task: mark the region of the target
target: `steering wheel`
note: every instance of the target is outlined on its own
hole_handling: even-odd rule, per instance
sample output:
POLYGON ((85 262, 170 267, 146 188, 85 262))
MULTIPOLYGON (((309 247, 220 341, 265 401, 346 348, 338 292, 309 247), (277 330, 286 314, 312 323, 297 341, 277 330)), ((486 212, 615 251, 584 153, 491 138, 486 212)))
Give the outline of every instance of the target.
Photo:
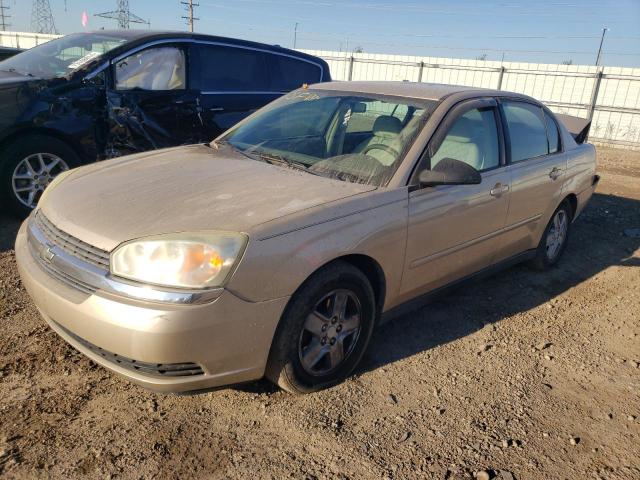
POLYGON ((373 144, 368 146, 361 152, 364 156, 368 152, 372 150, 381 150, 386 152, 396 158, 399 156, 399 152, 398 152, 390 146, 382 144, 373 144))

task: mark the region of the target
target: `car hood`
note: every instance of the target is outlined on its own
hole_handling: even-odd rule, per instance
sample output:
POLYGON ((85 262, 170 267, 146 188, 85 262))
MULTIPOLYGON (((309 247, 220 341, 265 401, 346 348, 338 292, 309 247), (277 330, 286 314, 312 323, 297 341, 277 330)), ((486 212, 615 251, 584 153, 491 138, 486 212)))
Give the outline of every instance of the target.
POLYGON ((19 84, 31 82, 40 82, 42 79, 21 74, 16 72, 12 72, 0 70, 0 86, 14 85, 19 84))
POLYGON ((109 251, 124 241, 156 234, 189 231, 216 230, 237 231, 249 233, 258 225, 309 208, 375 189, 371 186, 356 184, 318 176, 284 167, 275 166, 246 158, 226 147, 219 150, 203 145, 194 145, 144 153, 97 163, 74 170, 46 191, 39 208, 58 228, 94 246, 109 251))

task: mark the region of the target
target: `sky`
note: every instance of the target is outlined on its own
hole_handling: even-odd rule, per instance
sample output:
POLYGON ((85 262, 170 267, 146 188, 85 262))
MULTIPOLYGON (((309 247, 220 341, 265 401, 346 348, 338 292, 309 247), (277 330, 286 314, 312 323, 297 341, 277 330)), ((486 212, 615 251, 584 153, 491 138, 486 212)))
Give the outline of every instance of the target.
MULTIPOLYGON (((399 0, 193 0, 200 4, 195 11, 197 32, 247 39, 290 47, 294 47, 294 30, 297 22, 296 48, 350 52, 359 47, 365 52, 425 56, 430 56, 547 63, 570 61, 574 64, 594 65, 603 28, 607 28, 601 63, 610 66, 640 67, 640 0, 504 0, 490 1, 456 0, 407 1, 399 0)), ((98 13, 115 10, 117 0, 49 0, 59 33, 116 27, 116 21, 93 16, 98 13), (89 24, 86 29, 81 25, 83 11, 88 13, 89 24)), ((187 23, 180 17, 186 14, 185 7, 177 0, 129 0, 131 12, 149 21, 152 29, 187 30, 187 23)), ((31 0, 2 0, 10 9, 10 30, 30 31, 31 0)), ((144 25, 131 25, 136 28, 149 28, 144 25)))

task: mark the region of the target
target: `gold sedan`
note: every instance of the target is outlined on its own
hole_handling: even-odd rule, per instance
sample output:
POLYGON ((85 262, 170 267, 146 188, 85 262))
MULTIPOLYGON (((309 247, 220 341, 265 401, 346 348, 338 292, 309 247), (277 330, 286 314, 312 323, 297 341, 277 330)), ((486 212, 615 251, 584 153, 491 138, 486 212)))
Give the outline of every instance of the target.
POLYGON ((526 260, 543 269, 557 264, 566 246, 571 225, 591 196, 598 181, 594 147, 582 142, 587 130, 572 135, 556 116, 535 99, 513 93, 439 85, 384 82, 332 82, 297 90, 261 109, 209 144, 186 146, 123 157, 67 171, 55 179, 17 235, 16 254, 23 282, 45 320, 60 336, 96 362, 151 390, 173 392, 199 390, 266 377, 290 392, 307 393, 341 382, 356 368, 381 317, 420 303, 426 294, 483 273, 526 260))

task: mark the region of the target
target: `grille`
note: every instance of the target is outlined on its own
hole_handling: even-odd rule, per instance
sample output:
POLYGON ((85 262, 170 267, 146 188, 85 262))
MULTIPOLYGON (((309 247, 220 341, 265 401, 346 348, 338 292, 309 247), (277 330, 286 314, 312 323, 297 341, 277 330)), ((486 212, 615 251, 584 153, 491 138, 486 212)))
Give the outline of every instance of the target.
POLYGON ((95 266, 104 270, 109 270, 109 253, 103 250, 99 249, 68 234, 59 229, 44 216, 40 211, 36 211, 34 218, 35 223, 50 243, 65 251, 67 253, 95 266))
POLYGON ((175 377, 201 375, 204 374, 202 367, 196 363, 191 362, 179 363, 154 363, 142 362, 109 352, 83 339, 68 330, 56 322, 56 325, 76 341, 96 354, 99 355, 109 362, 131 371, 153 375, 167 377, 175 377))
POLYGON ((40 260, 36 257, 40 266, 48 273, 55 278, 64 283, 84 293, 90 294, 95 292, 96 288, 78 280, 70 276, 65 273, 53 268, 48 264, 40 260))

